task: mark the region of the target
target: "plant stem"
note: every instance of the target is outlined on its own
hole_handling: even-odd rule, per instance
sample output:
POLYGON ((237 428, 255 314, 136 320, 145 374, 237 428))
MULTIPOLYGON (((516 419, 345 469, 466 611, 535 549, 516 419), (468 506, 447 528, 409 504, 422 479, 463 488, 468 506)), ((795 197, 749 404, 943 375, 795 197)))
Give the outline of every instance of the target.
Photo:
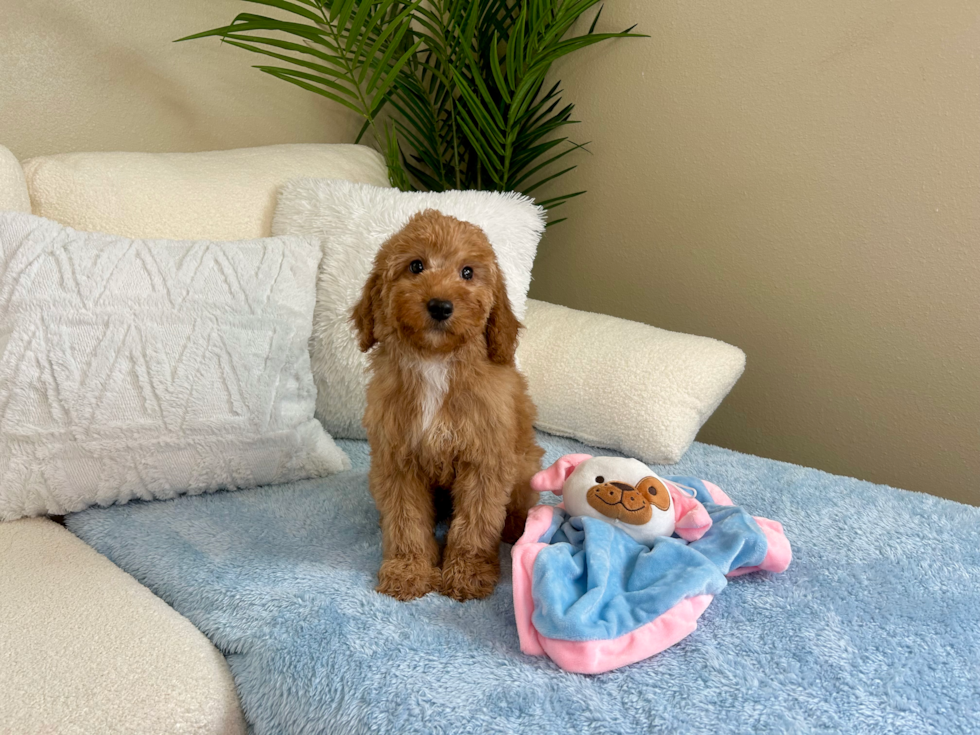
MULTIPOLYGON (((345 55, 341 55, 345 69, 353 82, 354 89, 362 108, 362 115, 369 124, 376 146, 380 148, 382 144, 375 121, 369 110, 370 104, 366 99, 351 66, 349 58, 345 55)), ((324 21, 325 28, 332 36, 337 48, 342 48, 342 38, 324 10, 324 2, 329 0, 318 0, 317 6, 324 21)))
POLYGON ((455 172, 456 190, 462 189, 461 180, 458 145, 455 114, 455 108, 452 95, 449 96, 450 104, 450 115, 452 126, 453 146, 454 166, 455 172))

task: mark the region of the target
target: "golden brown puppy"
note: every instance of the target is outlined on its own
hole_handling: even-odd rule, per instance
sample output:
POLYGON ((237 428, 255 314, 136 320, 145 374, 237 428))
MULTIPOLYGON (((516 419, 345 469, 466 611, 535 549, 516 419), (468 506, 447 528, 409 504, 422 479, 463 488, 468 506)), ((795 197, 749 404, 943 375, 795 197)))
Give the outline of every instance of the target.
POLYGON ((536 496, 529 487, 530 477, 539 470, 543 451, 536 444, 532 426, 536 414, 523 377, 515 368, 514 359, 520 325, 509 305, 503 275, 482 229, 429 209, 414 216, 406 226, 383 244, 352 317, 363 352, 373 349, 364 423, 371 447, 370 489, 380 514, 384 548, 377 591, 408 601, 435 589, 460 601, 491 595, 499 575, 498 547, 502 537, 514 542, 523 530, 526 515, 536 496), (438 494, 448 492, 453 514, 440 569, 440 549, 434 535, 438 494))

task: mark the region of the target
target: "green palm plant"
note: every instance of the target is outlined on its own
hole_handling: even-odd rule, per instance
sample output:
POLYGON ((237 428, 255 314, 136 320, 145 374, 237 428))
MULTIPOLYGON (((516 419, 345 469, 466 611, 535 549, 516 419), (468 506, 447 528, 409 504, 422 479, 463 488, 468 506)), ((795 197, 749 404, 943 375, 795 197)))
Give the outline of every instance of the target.
MULTIPOLYGON (((391 183, 403 190, 477 189, 531 193, 575 168, 563 165, 562 158, 588 145, 571 141, 561 130, 572 123, 573 103, 562 103, 560 83, 543 88, 552 63, 565 55, 607 39, 638 36, 630 28, 618 33, 595 33, 601 6, 584 35, 568 35, 577 20, 600 0, 242 0, 276 9, 275 17, 242 12, 229 25, 188 36, 184 40, 213 37, 273 60, 255 68, 343 105, 364 118, 357 142, 370 130, 377 146, 385 155, 391 183)), ((575 191, 537 202, 550 211, 584 192, 575 191)))

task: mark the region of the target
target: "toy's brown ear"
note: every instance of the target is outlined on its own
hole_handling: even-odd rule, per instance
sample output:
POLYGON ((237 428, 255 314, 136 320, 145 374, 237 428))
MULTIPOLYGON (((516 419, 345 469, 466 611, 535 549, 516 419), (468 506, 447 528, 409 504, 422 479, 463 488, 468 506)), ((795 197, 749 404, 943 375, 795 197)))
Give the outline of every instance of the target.
POLYGON ((650 503, 661 510, 666 511, 670 505, 670 496, 668 488, 657 478, 649 476, 640 480, 636 486, 636 490, 644 494, 650 503))
POLYGON ((366 352, 377 343, 376 330, 377 311, 381 308, 381 288, 382 279, 376 266, 364 285, 361 298, 352 311, 351 320, 358 334, 359 340, 359 348, 362 352, 366 352))
POLYGON ((486 336, 488 356, 492 362, 503 365, 513 365, 518 339, 518 335, 521 325, 512 311, 506 289, 505 279, 502 272, 498 272, 497 282, 494 291, 494 302, 487 321, 486 330, 486 336))

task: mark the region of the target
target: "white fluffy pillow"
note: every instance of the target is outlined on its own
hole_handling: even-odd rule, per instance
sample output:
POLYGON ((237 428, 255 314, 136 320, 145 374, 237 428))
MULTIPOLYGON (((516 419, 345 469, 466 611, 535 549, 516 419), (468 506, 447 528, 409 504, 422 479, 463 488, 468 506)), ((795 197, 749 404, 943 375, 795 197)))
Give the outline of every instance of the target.
POLYGON ((573 437, 593 446, 610 448, 650 463, 677 463, 693 441, 697 432, 742 375, 746 358, 741 349, 710 338, 667 331, 636 322, 529 300, 524 332, 516 352, 538 410, 537 428, 559 435, 573 437))
POLYGON ((340 471, 350 463, 313 417, 315 397, 307 347, 311 330, 319 247, 309 238, 276 238, 228 243, 131 240, 115 236, 78 232, 48 220, 20 213, 0 213, 0 519, 75 511, 92 504, 107 504, 295 480, 340 471))
POLYGON ((337 180, 303 179, 287 183, 281 191, 272 226, 273 235, 314 235, 321 238, 324 251, 318 282, 311 353, 313 373, 318 389, 316 415, 335 437, 363 438, 365 434, 361 421, 366 405, 365 392, 367 359, 359 350, 348 319, 371 269, 374 257, 385 240, 403 227, 414 213, 430 208, 482 227, 494 249, 505 278, 512 308, 519 319, 523 317, 533 261, 545 222, 543 210, 526 197, 515 193, 504 194, 480 191, 455 191, 440 193, 412 193, 337 180))

